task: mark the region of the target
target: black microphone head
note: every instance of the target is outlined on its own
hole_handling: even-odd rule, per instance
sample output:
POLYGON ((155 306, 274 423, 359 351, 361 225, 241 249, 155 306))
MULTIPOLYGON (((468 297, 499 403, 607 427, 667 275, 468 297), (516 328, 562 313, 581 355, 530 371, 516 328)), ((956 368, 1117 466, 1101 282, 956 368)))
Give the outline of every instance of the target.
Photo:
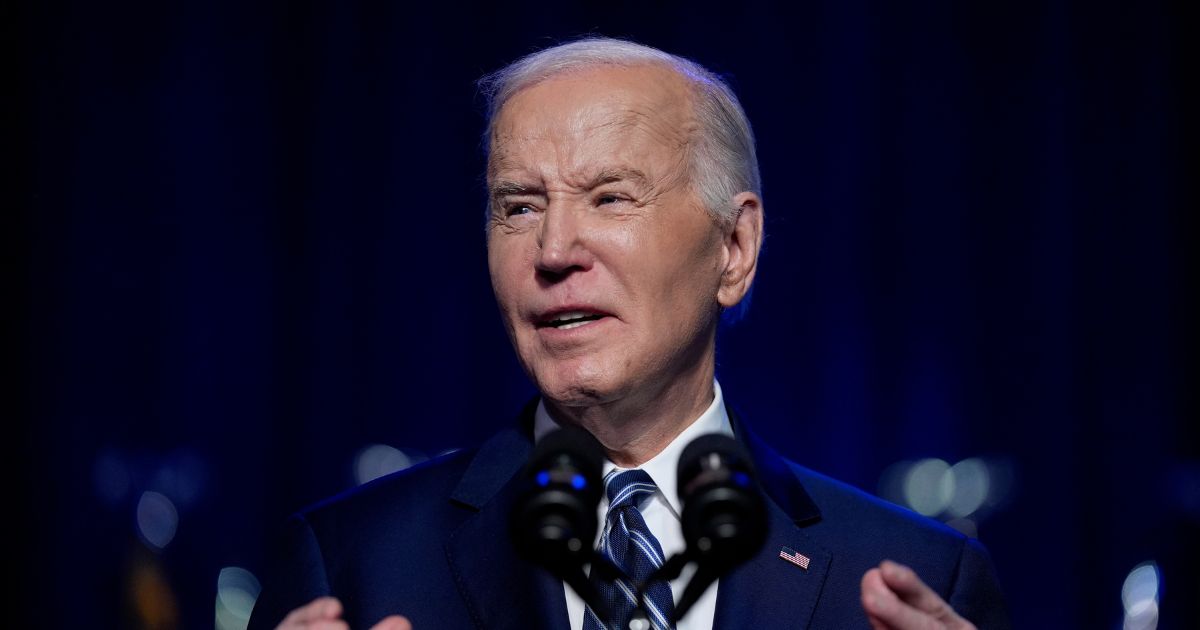
POLYGON ((579 468, 582 473, 600 478, 605 458, 603 448, 597 439, 584 429, 568 424, 545 435, 536 444, 530 457, 527 470, 551 465, 556 461, 570 466, 579 468))
POLYGON ((589 561, 598 524, 597 509, 603 489, 602 472, 604 453, 600 444, 592 435, 576 427, 564 427, 545 436, 538 442, 525 469, 522 492, 510 516, 510 534, 519 553, 532 562, 546 568, 559 577, 589 561))
POLYGON ((719 574, 724 573, 753 556, 764 543, 767 533, 766 506, 755 481, 749 459, 737 441, 724 434, 705 434, 692 442, 683 450, 678 463, 678 493, 683 505, 681 524, 689 555, 701 565, 719 574))

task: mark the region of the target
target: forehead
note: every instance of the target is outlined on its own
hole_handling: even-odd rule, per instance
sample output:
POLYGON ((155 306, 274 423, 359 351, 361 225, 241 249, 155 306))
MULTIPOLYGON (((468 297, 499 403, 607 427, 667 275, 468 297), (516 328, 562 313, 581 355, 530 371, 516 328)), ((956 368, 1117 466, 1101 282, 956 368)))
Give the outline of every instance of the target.
POLYGON ((604 66, 561 74, 516 92, 502 107, 494 123, 489 156, 489 177, 501 171, 544 169, 551 162, 562 171, 604 167, 600 162, 634 162, 677 154, 687 143, 695 128, 689 86, 681 76, 669 68, 657 66, 604 66))

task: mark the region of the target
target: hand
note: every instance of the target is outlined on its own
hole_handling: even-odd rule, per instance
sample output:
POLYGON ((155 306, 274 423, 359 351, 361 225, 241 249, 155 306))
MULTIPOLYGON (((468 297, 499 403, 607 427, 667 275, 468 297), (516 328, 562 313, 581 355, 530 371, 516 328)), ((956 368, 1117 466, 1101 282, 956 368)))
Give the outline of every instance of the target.
MULTIPOLYGON (((320 597, 307 604, 290 612, 276 630, 348 630, 348 625, 340 618, 343 611, 340 601, 332 597, 320 597)), ((405 617, 393 615, 385 618, 371 628, 371 630, 412 630, 411 624, 405 617)))
POLYGON ((873 630, 975 630, 975 626, 955 613, 952 607, 921 581, 914 571, 908 567, 885 559, 878 568, 873 568, 864 574, 861 585, 862 604, 873 630))

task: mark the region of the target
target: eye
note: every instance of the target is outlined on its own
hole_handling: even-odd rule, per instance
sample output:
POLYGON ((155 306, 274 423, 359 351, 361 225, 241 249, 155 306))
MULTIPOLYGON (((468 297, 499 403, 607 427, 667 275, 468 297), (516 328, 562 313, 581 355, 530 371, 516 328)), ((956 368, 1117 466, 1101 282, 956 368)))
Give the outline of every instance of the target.
POLYGON ((532 213, 533 209, 529 205, 523 204, 515 204, 505 209, 505 216, 510 217, 532 213))
POLYGON ((605 205, 609 204, 616 203, 623 201, 623 198, 615 194, 603 194, 598 196, 596 200, 596 205, 605 205))

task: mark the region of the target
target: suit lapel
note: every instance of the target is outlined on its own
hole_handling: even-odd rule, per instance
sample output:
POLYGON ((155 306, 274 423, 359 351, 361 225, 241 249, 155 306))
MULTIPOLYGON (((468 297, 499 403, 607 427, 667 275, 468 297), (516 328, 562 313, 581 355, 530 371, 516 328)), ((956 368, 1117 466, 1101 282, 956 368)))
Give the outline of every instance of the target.
MULTIPOLYGON (((481 447, 450 499, 474 512, 446 540, 445 549, 450 569, 475 625, 482 630, 540 628, 547 630, 569 630, 562 583, 519 557, 508 536, 508 518, 519 487, 519 473, 532 448, 529 432, 507 430, 494 437, 481 447)), ((527 408, 525 416, 531 421, 533 408, 527 408)))
MULTIPOLYGON (((473 512, 448 538, 444 546, 452 574, 477 628, 484 629, 540 628, 546 630, 569 630, 562 582, 518 557, 508 538, 508 518, 518 490, 518 475, 532 448, 531 429, 536 400, 525 408, 521 430, 506 430, 488 441, 480 449, 450 499, 473 512)), ((762 550, 752 559, 720 580, 714 625, 715 630, 739 628, 806 628, 810 623, 832 559, 830 551, 817 544, 802 528, 821 519, 818 509, 782 457, 746 429, 732 408, 728 411, 736 436, 749 452, 760 483, 768 498, 769 534, 762 550), (809 558, 807 570, 785 560, 778 554, 786 547, 809 558)))
POLYGON ((775 504, 770 504, 770 532, 762 550, 752 559, 719 580, 714 629, 719 630, 738 628, 807 628, 821 592, 832 556, 827 550, 816 545, 775 504), (779 554, 786 547, 809 558, 808 568, 804 569, 781 558, 779 554))
POLYGON ((719 581, 714 630, 738 628, 806 628, 810 623, 833 556, 813 540, 802 528, 820 520, 820 512, 794 475, 786 461, 745 428, 731 408, 729 414, 736 436, 750 453, 759 481, 768 497, 769 534, 763 548, 756 556, 719 581), (808 558, 808 568, 803 568, 779 556, 786 547, 808 558))

